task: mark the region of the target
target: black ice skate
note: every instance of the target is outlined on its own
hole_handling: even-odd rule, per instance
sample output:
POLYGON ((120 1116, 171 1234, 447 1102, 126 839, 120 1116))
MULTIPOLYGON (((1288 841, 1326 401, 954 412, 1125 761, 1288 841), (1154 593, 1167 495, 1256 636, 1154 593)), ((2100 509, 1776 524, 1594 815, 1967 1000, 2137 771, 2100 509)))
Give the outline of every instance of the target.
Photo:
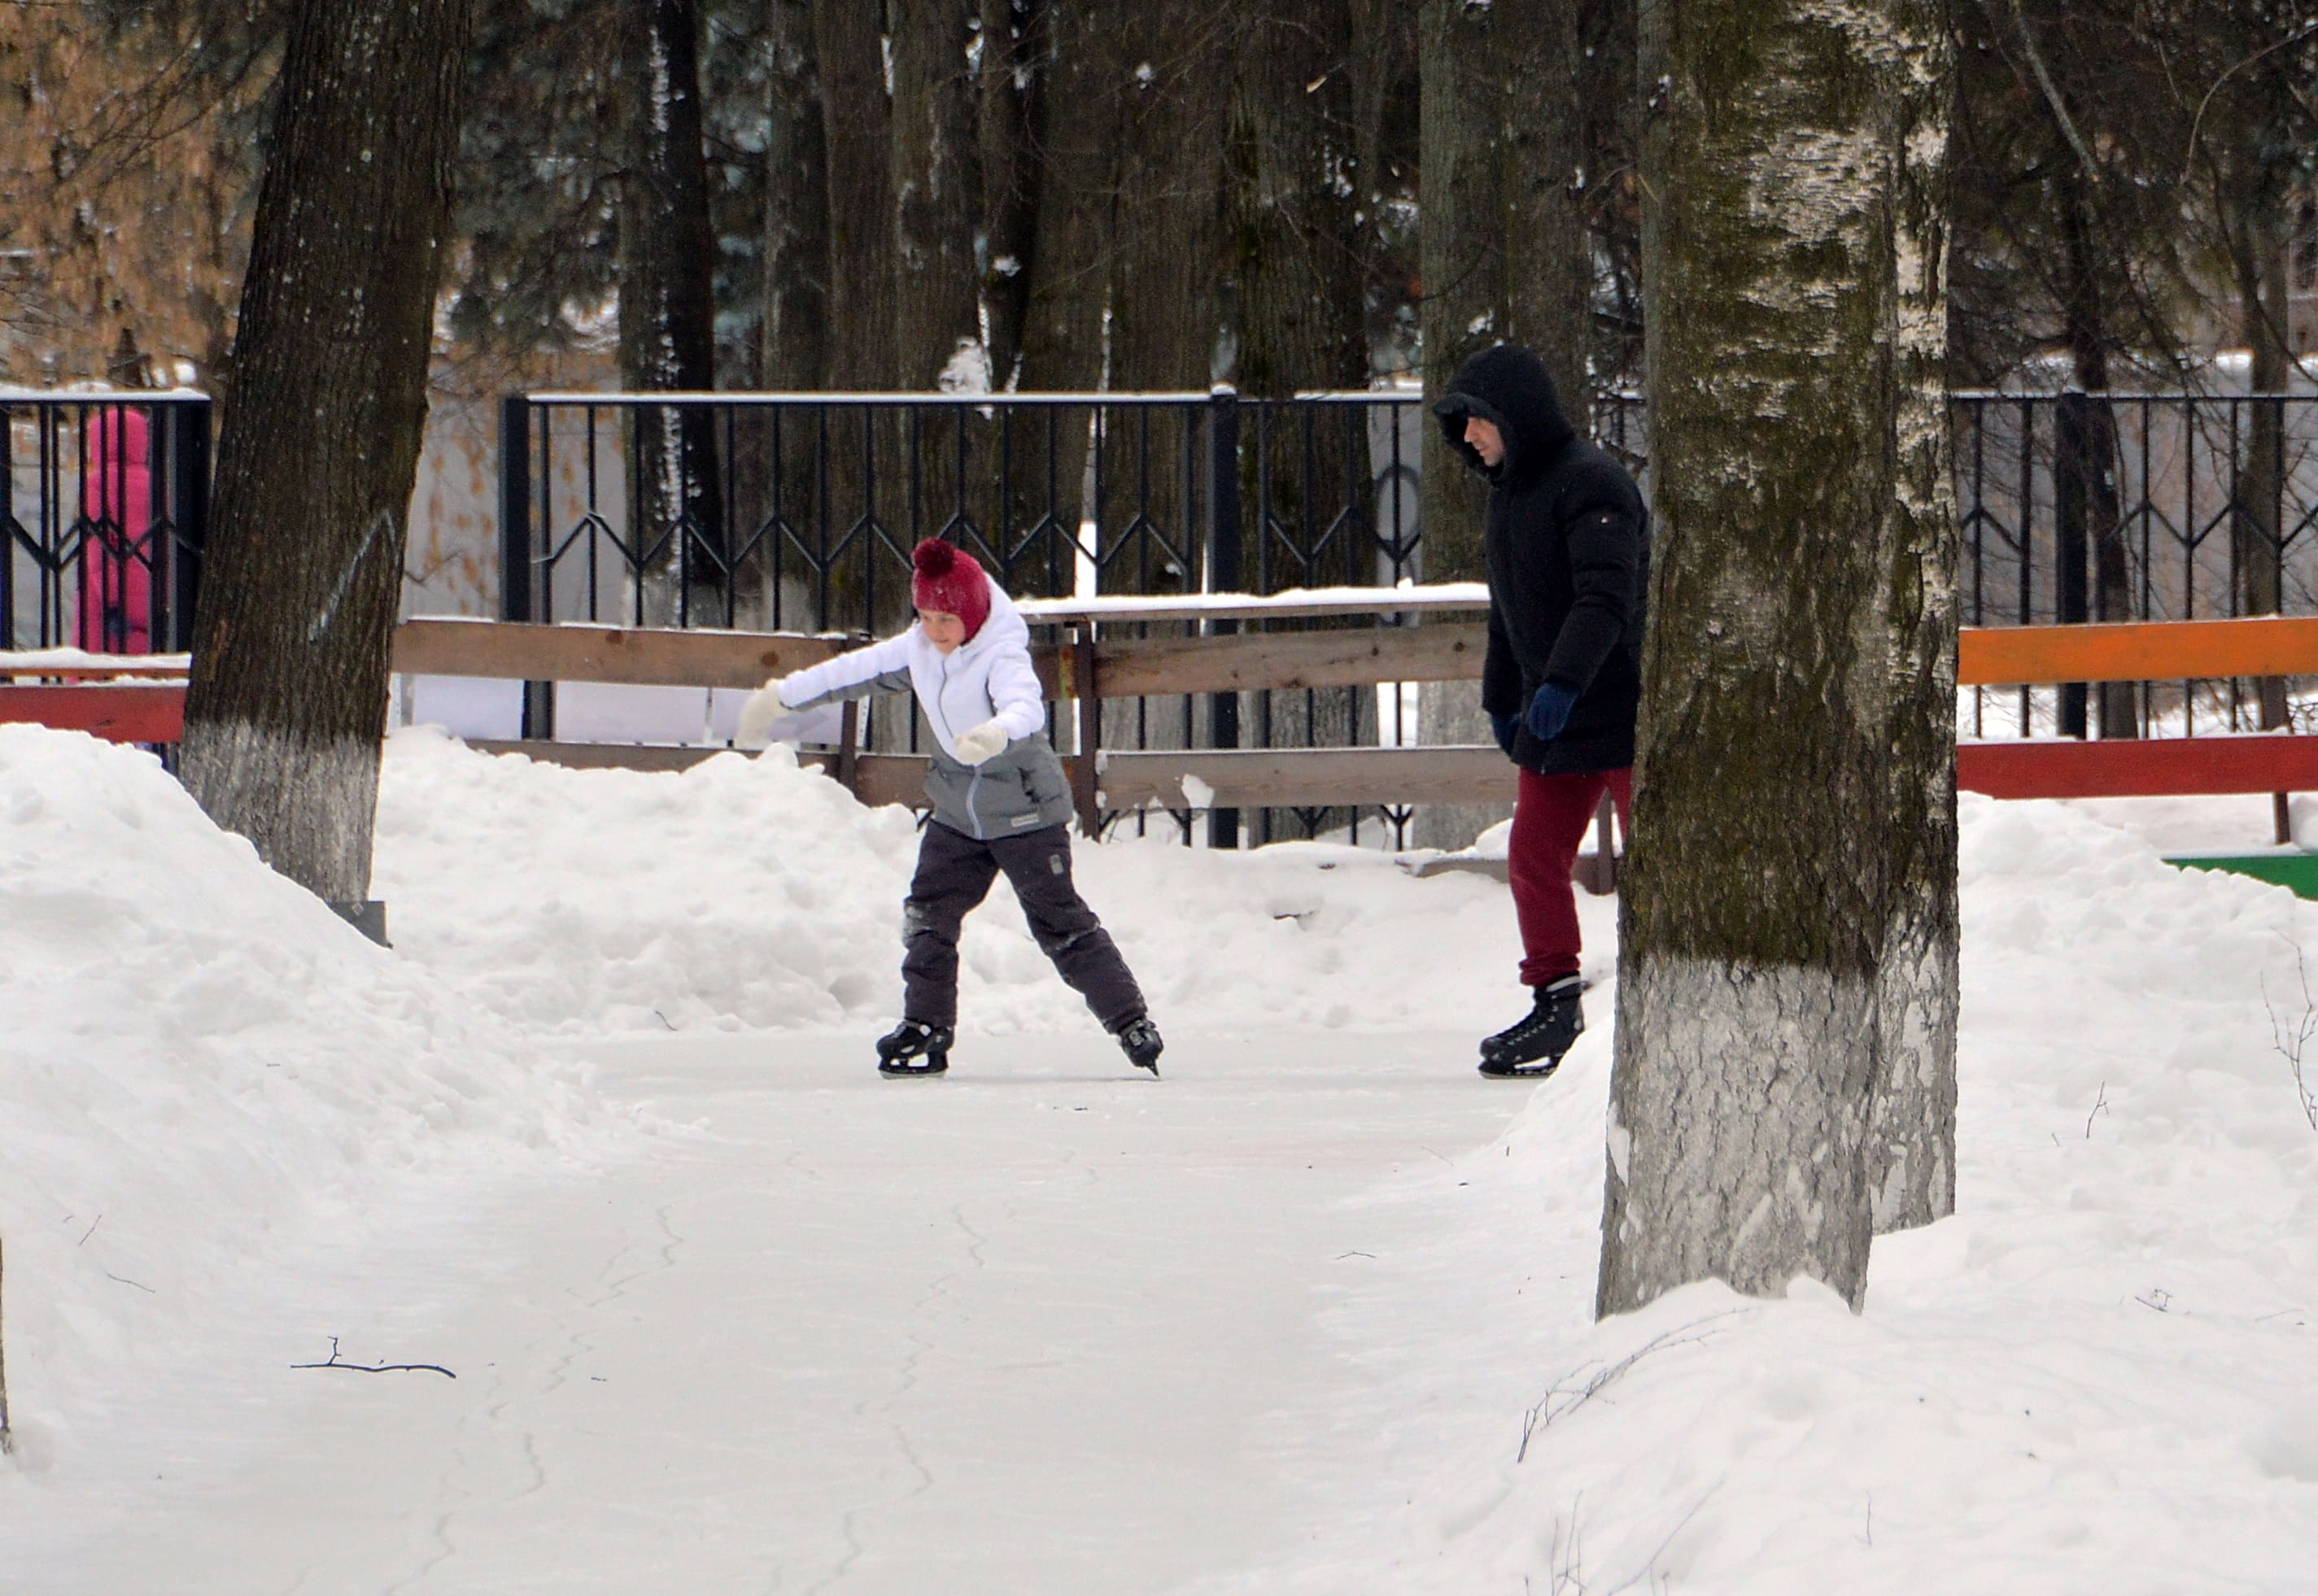
POLYGON ((1155 1079, 1158 1075, 1157 1061, 1164 1045, 1155 1024, 1146 1016, 1137 1016, 1120 1027, 1116 1034, 1120 1046, 1134 1065, 1150 1071, 1155 1079))
POLYGON ((1580 996, 1587 983, 1573 973, 1537 989, 1532 1011, 1517 1023, 1481 1042, 1479 1071, 1486 1076, 1541 1078, 1552 1072, 1585 1027, 1580 996))
POLYGON ((876 1044, 879 1073, 890 1077, 921 1076, 939 1074, 948 1069, 948 1051, 954 1039, 952 1028, 905 1018, 876 1044))

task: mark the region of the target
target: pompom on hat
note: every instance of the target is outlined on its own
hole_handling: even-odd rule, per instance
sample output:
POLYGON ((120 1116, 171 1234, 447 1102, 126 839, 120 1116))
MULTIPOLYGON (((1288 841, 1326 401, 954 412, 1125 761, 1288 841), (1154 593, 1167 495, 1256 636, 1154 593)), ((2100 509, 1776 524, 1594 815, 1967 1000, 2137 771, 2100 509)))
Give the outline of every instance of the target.
POLYGON ((971 641, 989 615, 991 583, 973 555, 939 538, 921 540, 912 551, 912 605, 919 612, 940 612, 957 615, 964 623, 967 641, 971 641))

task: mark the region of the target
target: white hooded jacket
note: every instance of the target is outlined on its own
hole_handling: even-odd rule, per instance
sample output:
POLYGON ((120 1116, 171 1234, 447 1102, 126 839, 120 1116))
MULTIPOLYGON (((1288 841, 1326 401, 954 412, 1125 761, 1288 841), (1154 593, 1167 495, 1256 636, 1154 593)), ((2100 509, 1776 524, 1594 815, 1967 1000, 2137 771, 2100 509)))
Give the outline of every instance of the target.
POLYGON ((783 677, 775 685, 778 700, 788 709, 905 689, 914 692, 938 745, 926 785, 938 820, 983 840, 1064 821, 1073 813, 1067 782, 1045 732, 1044 695, 1029 656, 1028 625, 1007 594, 989 582, 989 612, 972 638, 945 656, 914 623, 905 632, 783 677), (975 767, 958 759, 957 736, 994 719, 1009 737, 1005 751, 975 767))

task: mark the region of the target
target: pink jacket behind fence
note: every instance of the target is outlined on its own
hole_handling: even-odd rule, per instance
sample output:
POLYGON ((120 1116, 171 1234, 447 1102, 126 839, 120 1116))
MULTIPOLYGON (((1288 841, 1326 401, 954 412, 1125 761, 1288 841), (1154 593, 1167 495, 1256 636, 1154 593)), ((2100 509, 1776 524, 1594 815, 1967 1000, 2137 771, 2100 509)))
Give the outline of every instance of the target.
POLYGON ((112 405, 93 412, 88 425, 86 462, 81 487, 83 514, 91 529, 79 555, 78 646, 97 652, 145 653, 152 651, 151 620, 153 563, 166 552, 152 536, 153 506, 148 417, 142 410, 112 405))

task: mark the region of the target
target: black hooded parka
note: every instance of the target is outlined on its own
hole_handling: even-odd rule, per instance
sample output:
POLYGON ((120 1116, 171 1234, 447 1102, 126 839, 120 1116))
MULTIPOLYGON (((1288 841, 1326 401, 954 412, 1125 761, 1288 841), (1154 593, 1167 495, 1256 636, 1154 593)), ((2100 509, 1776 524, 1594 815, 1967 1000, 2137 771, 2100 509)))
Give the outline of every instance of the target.
POLYGON ((1516 345, 1499 345, 1468 358, 1435 409, 1448 443, 1492 483, 1484 534, 1490 602, 1482 704, 1490 714, 1520 720, 1540 684, 1551 680, 1577 694, 1560 736, 1542 742, 1523 726, 1512 751, 1515 763, 1543 775, 1620 769, 1633 763, 1649 560, 1648 516, 1634 481, 1615 458, 1579 436, 1562 409, 1550 375, 1538 355, 1516 345), (1487 468, 1462 434, 1467 416, 1478 416, 1499 427, 1505 451, 1497 468, 1487 468))

